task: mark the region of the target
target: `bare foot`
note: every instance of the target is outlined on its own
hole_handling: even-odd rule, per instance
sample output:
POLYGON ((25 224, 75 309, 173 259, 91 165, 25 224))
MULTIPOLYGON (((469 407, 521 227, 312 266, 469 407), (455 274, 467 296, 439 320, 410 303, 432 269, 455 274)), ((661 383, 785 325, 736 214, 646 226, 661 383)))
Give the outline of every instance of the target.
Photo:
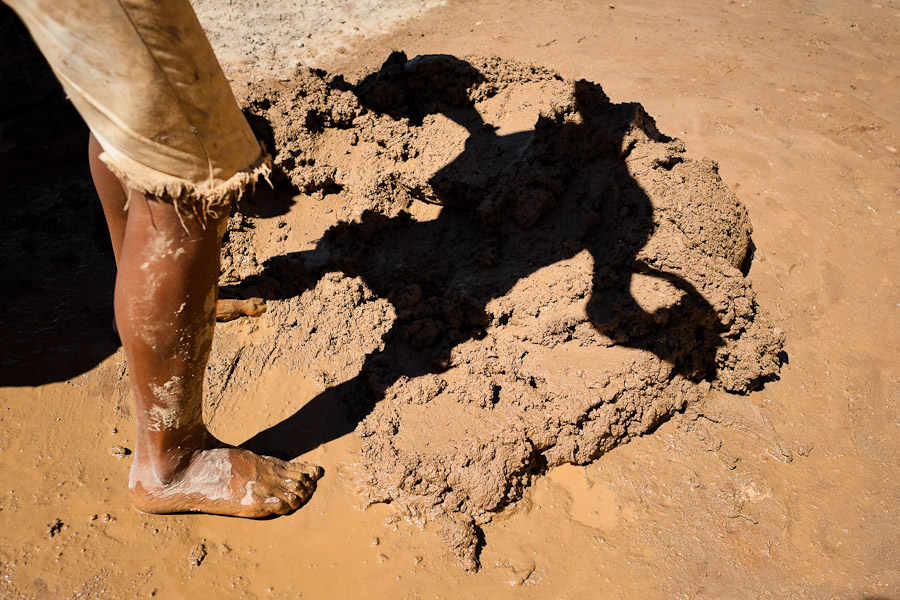
POLYGON ((258 317, 268 310, 265 301, 261 298, 251 298, 246 300, 230 299, 218 299, 216 306, 216 321, 223 322, 234 320, 242 316, 258 317))
POLYGON ((316 482, 323 474, 321 467, 303 463, 293 463, 255 454, 247 450, 231 447, 218 447, 197 452, 177 478, 168 483, 163 483, 154 471, 149 459, 139 460, 137 456, 132 467, 129 485, 132 503, 142 511, 154 513, 197 512, 255 518, 276 514, 285 514, 305 504, 316 490, 316 482))

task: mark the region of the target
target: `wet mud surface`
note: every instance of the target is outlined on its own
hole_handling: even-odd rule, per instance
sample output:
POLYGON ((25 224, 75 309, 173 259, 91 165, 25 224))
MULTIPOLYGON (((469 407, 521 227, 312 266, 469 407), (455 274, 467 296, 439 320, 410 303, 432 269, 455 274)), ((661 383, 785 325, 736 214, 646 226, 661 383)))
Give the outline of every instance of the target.
POLYGON ((478 569, 480 527, 521 497, 534 478, 561 464, 585 464, 704 400, 711 387, 734 394, 733 403, 778 373, 784 334, 766 318, 744 273, 752 254, 751 225, 745 208, 719 177, 715 162, 686 159, 682 141, 664 136, 639 104, 613 104, 595 82, 566 80, 551 71, 502 60, 432 55, 411 59, 397 52, 376 72, 353 84, 324 72, 304 70, 285 82, 249 85, 245 103, 253 121, 272 147, 281 184, 330 204, 334 220, 312 249, 261 258, 254 250, 252 218, 235 216, 227 239, 223 275, 226 293, 269 299, 264 326, 271 331, 246 352, 239 340, 219 341, 210 364, 210 403, 215 403, 232 374, 284 361, 329 388, 295 415, 252 439, 250 446, 290 459, 306 450, 309 439, 298 427, 308 413, 336 406, 349 417, 327 427, 324 436, 336 436, 354 428, 363 440, 360 483, 369 502, 389 502, 412 519, 436 521, 466 569, 478 569))
POLYGON ((87 169, 85 129, 19 30, 0 17, 3 54, 22 58, 0 65, 0 241, 4 289, 0 322, 0 598, 516 598, 689 598, 894 599, 900 582, 897 512, 900 489, 893 467, 900 459, 898 269, 900 115, 895 97, 898 3, 684 1, 615 3, 454 0, 420 13, 432 1, 297 3, 298 10, 205 0, 194 4, 238 96, 281 163, 281 177, 242 203, 229 228, 222 293, 239 301, 266 298, 267 313, 218 323, 204 411, 213 433, 228 442, 323 465, 326 474, 308 505, 290 516, 260 521, 197 515, 147 515, 131 507, 126 487, 135 445, 128 370, 111 330, 114 262, 87 169), (590 131, 610 144, 634 118, 638 101, 660 130, 616 160, 586 141, 590 131), (383 63, 394 47, 414 56, 446 53, 459 59, 428 76, 383 63), (786 331, 777 379, 765 366, 774 325, 786 331), (575 100, 578 79, 601 84, 611 106, 575 100), (601 181, 615 181, 633 218, 616 213, 601 181), (683 211, 671 197, 692 186, 704 200, 683 211), (314 58, 328 72, 291 74, 295 61, 314 58), (695 247, 695 225, 712 225, 715 245, 695 247), (537 68, 469 58, 471 54, 515 58, 537 68), (531 193, 527 169, 556 184, 531 193), (751 221, 751 259, 737 261, 751 221), (458 79, 462 92, 421 83, 458 79), (736 205, 714 190, 722 184, 738 195, 736 205), (688 336, 689 323, 704 323, 700 338, 688 336))

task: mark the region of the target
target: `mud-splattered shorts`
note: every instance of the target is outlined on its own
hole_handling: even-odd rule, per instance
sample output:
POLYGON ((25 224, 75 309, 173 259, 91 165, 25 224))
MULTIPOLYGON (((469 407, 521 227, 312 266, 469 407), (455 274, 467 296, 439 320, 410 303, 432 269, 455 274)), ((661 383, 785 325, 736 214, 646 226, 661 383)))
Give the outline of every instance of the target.
POLYGON ((222 70, 188 0, 5 0, 23 20, 72 101, 103 148, 102 160, 131 188, 173 203, 180 209, 204 215, 227 206, 269 168, 268 161, 238 107, 222 70))

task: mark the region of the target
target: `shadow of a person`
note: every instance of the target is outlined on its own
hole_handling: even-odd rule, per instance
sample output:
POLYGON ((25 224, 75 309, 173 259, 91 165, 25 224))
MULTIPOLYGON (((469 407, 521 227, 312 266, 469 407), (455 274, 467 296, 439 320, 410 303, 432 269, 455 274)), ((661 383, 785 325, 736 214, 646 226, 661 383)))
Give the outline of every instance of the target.
POLYGON ((402 212, 393 218, 368 210, 356 221, 339 223, 327 231, 313 251, 277 256, 266 262, 262 275, 244 282, 275 278, 280 282, 269 298, 291 298, 312 287, 324 272, 336 270, 361 279, 379 296, 391 301, 398 316, 383 340, 383 350, 368 354, 359 376, 324 392, 284 421, 250 439, 246 447, 290 460, 320 443, 352 431, 397 379, 444 371, 449 366, 451 350, 464 341, 484 336, 487 328, 505 318, 485 312, 488 303, 507 294, 516 283, 544 267, 587 251, 593 259, 593 284, 586 312, 592 326, 612 343, 648 350, 672 365, 676 373, 694 381, 713 378, 723 328, 715 311, 690 282, 645 262, 639 255, 654 231, 653 205, 628 171, 627 159, 637 133, 668 143, 638 104, 612 104, 598 85, 577 81, 570 104, 539 118, 534 130, 500 136, 483 119, 467 91, 482 77, 469 63, 449 56, 420 57, 411 61, 398 52, 378 71, 353 88, 363 107, 420 125, 427 115, 441 113, 468 131, 464 151, 428 179, 427 186, 415 183, 405 187, 411 197, 443 205, 438 218, 421 222, 402 212), (636 273, 663 280, 682 292, 676 304, 648 312, 635 300, 630 287, 636 273), (313 439, 298 434, 309 421, 328 413, 326 429, 313 439), (348 408, 343 418, 335 417, 334 402, 343 402, 348 408))
POLYGON ((0 67, 0 224, 0 278, 8 290, 0 300, 0 387, 27 387, 68 380, 88 372, 116 352, 119 343, 111 328, 115 266, 106 226, 89 171, 86 151, 87 127, 72 106, 23 24, 9 6, 0 5, 0 51, 4 58, 0 67))

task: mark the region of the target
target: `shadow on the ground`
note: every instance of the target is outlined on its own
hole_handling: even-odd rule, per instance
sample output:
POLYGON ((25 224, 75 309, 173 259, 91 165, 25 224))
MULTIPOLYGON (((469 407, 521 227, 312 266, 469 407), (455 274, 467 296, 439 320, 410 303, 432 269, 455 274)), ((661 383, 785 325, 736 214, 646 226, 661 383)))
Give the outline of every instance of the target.
POLYGON ((101 208, 92 184, 87 163, 87 129, 61 92, 0 122, 0 160, 8 172, 3 178, 0 206, 0 243, 3 258, 0 275, 6 289, 0 300, 0 329, 4 340, 0 347, 0 386, 36 385, 66 380, 88 371, 117 350, 119 343, 112 329, 112 304, 115 267, 101 208))
MULTIPOLYGON (((5 293, 0 296, 0 386, 31 386, 68 380, 92 369, 117 350, 119 341, 112 328, 115 264, 101 206, 93 186, 87 158, 88 129, 63 92, 51 70, 13 10, 0 3, 0 97, 0 247, 4 259, 0 265, 0 279, 5 285, 5 293)), ((292 203, 293 190, 284 191, 284 178, 273 177, 278 188, 260 185, 255 196, 242 202, 241 210, 249 216, 268 218, 286 213, 292 203)), ((272 147, 272 134, 267 122, 250 116, 250 122, 260 139, 272 147)))
POLYGON ((712 308, 690 283, 635 260, 652 233, 653 206, 628 172, 621 144, 640 108, 631 104, 610 105, 600 87, 582 80, 575 85, 577 119, 541 117, 533 131, 500 137, 482 119, 464 90, 481 76, 472 65, 445 55, 405 64, 405 56, 394 56, 377 72, 352 89, 366 108, 418 124, 426 114, 439 111, 469 131, 464 152, 431 178, 428 201, 444 205, 437 219, 420 223, 404 213, 392 218, 368 210, 355 222, 341 222, 327 231, 314 250, 277 256, 267 261, 261 274, 243 281, 271 299, 294 297, 315 286, 326 270, 361 277, 378 296, 389 299, 398 316, 384 339, 384 349, 367 356, 360 375, 321 394, 288 419, 248 440, 248 448, 289 459, 352 430, 371 410, 386 389, 403 376, 414 377, 447 369, 452 348, 466 340, 482 337, 493 318, 484 312, 488 301, 505 295, 516 283, 541 268, 587 250, 594 262, 593 285, 587 310, 592 326, 618 343, 651 352, 673 365, 678 373, 695 381, 715 377, 715 350, 721 343, 721 324, 712 308), (685 294, 677 305, 648 314, 633 299, 629 286, 635 272, 666 280, 685 294), (303 431, 315 421, 326 429, 311 437, 303 431), (482 171, 481 184, 472 182, 473 168, 482 171))
POLYGON ((0 77, 0 164, 2 168, 0 204, 0 279, 4 284, 4 293, 0 297, 0 386, 24 386, 67 380, 95 367, 118 348, 118 341, 112 330, 112 292, 115 273, 114 261, 100 205, 91 182, 87 158, 88 130, 67 99, 19 21, 8 7, 0 5, 0 27, 4 60, 0 77))

